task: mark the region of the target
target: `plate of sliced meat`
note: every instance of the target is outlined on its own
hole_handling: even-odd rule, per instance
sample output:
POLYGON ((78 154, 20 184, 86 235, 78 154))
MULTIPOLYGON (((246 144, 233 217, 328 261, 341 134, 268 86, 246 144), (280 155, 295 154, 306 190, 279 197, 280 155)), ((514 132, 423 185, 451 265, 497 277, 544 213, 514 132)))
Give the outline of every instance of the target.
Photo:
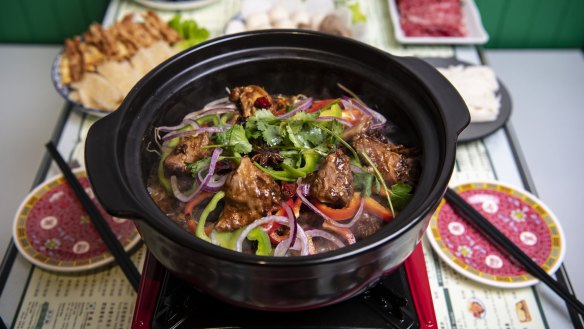
POLYGON ((152 10, 139 13, 129 13, 119 21, 107 27, 94 23, 81 35, 65 40, 63 51, 56 57, 51 70, 52 81, 58 92, 78 109, 91 114, 102 116, 115 110, 137 82, 153 68, 186 47, 202 41, 209 36, 205 28, 197 27, 197 36, 186 35, 181 27, 185 22, 178 15, 168 22, 164 21, 152 10))
POLYGON ((473 0, 389 0, 390 12, 395 36, 397 41, 404 44, 483 44, 487 42, 489 37, 482 24, 480 14, 473 0))

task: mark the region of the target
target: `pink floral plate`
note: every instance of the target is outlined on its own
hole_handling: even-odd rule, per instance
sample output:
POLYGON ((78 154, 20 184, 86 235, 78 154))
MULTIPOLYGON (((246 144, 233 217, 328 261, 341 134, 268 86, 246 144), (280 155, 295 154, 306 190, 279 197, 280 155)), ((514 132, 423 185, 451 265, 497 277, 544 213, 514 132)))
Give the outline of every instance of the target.
MULTIPOLYGON (((565 255, 565 238, 558 220, 546 206, 532 194, 514 187, 494 182, 475 182, 459 185, 454 188, 461 196, 500 230, 547 272, 552 274, 558 269, 565 255)), ((495 247, 481 234, 455 213, 448 203, 443 200, 432 217, 426 234, 433 248, 442 259, 459 273, 471 279, 488 285, 505 288, 516 288, 529 286, 539 282, 511 260, 506 254, 495 247)))
MULTIPOLYGON (((35 265, 52 271, 68 272, 88 270, 104 265, 115 260, 100 237, 83 207, 64 177, 59 175, 36 187, 25 199, 19 208, 14 222, 13 233, 15 244, 23 256, 35 265)), ((107 214, 97 202, 91 189, 85 170, 79 169, 74 171, 79 181, 94 202, 127 252, 140 241, 140 237, 133 222, 129 220, 113 217, 107 214)))

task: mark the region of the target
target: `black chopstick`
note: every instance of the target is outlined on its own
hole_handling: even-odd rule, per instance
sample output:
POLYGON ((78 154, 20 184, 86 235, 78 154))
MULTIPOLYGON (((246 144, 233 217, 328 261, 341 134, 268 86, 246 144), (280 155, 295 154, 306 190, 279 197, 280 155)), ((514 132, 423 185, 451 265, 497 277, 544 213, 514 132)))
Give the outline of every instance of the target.
POLYGON ((68 165, 62 157, 53 143, 50 142, 45 145, 52 157, 58 165, 64 176, 74 191, 76 195, 84 207, 98 232, 101 238, 107 246, 129 281, 136 292, 138 292, 140 281, 140 274, 136 267, 112 231, 100 212, 85 191, 73 173, 68 165))
POLYGON ((445 199, 451 206, 455 212, 488 237, 501 249, 507 253, 521 266, 529 273, 547 285, 577 311, 584 316, 584 305, 575 296, 571 294, 559 283, 549 275, 514 243, 510 240, 495 226, 484 217, 451 188, 448 188, 445 194, 445 199))

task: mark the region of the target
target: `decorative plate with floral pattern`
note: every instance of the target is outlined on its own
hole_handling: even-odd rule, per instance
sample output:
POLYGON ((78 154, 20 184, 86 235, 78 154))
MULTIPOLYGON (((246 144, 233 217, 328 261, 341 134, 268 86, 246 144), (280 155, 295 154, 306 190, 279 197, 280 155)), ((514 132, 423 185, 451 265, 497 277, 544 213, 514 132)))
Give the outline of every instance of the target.
MULTIPOLYGON (((108 263, 114 259, 92 223, 88 215, 72 189, 63 176, 59 175, 36 187, 25 199, 19 208, 14 222, 13 233, 15 244, 23 256, 37 266, 54 271, 68 272, 92 269, 108 263)), ((82 186, 97 206, 109 225, 124 247, 127 252, 140 241, 140 237, 133 222, 129 220, 113 217, 107 214, 97 202, 90 187, 85 170, 77 169, 75 174, 82 186)))
MULTIPOLYGON (((565 252, 565 238, 559 222, 550 210, 532 194, 514 187, 492 182, 463 183, 453 189, 492 223, 546 271, 551 274, 555 272, 562 262, 565 252)), ((432 217, 427 233, 428 238, 435 251, 440 255, 442 259, 462 275, 482 283, 498 287, 511 288, 523 287, 535 284, 538 280, 523 270, 521 266, 514 263, 508 256, 493 245, 478 231, 455 213, 448 203, 443 200, 432 217)))

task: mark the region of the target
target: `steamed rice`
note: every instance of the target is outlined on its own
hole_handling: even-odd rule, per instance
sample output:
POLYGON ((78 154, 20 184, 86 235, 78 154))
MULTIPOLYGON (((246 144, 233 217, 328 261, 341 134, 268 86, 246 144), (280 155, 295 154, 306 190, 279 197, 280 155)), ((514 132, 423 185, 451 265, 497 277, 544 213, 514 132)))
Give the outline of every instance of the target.
POLYGON ((458 65, 438 69, 453 85, 461 95, 465 102, 469 110, 471 118, 471 122, 487 122, 496 120, 499 113, 500 103, 500 98, 496 93, 499 87, 495 74, 488 66, 466 66, 458 65))

